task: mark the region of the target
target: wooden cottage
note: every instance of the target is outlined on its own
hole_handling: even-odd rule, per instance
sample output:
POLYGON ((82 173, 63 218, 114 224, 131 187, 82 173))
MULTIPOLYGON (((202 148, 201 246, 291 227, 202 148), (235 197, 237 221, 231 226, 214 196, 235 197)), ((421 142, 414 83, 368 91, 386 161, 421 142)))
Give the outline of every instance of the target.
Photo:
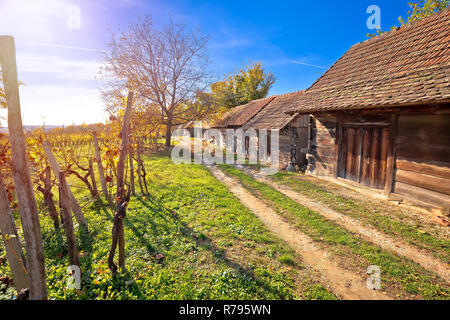
POLYGON ((194 121, 188 121, 187 123, 181 124, 174 128, 177 130, 184 129, 188 131, 191 137, 194 137, 194 121))
POLYGON ((275 98, 273 97, 268 97, 251 101, 247 104, 235 107, 226 113, 224 115, 212 128, 219 129, 223 136, 223 141, 219 143, 224 147, 224 143, 226 136, 226 129, 237 129, 243 126, 257 114, 270 102, 275 98))
POLYGON ((308 172, 317 175, 343 179, 385 191, 389 195, 406 198, 428 207, 449 207, 450 201, 450 10, 446 9, 422 20, 402 27, 355 45, 342 57, 298 99, 290 105, 289 114, 310 114, 309 148, 304 149, 308 154, 308 172))
POLYGON ((297 92, 276 96, 257 114, 242 127, 245 130, 252 128, 258 131, 265 128, 268 132, 267 140, 268 154, 270 154, 270 130, 279 130, 279 165, 280 169, 284 169, 288 168, 294 170, 305 167, 307 163, 306 158, 306 154, 300 150, 308 146, 309 115, 296 116, 298 114, 287 114, 286 112, 293 101, 300 99, 304 91, 297 92))

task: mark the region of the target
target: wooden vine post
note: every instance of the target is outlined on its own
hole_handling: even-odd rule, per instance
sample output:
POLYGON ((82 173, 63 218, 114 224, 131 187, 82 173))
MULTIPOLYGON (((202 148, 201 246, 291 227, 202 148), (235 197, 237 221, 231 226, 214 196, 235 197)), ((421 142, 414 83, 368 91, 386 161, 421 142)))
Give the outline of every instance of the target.
POLYGON ((60 184, 59 184, 61 199, 61 212, 63 216, 64 220, 64 227, 66 235, 69 259, 71 265, 75 265, 79 266, 79 256, 74 233, 73 221, 70 213, 71 209, 71 200, 68 191, 69 189, 66 182, 65 173, 61 171, 59 174, 59 178, 60 184))
POLYGON ((8 127, 12 158, 12 168, 16 192, 18 200, 23 232, 25 240, 28 287, 30 294, 30 299, 37 300, 42 300, 47 299, 47 294, 44 256, 39 218, 31 180, 30 171, 27 160, 25 138, 22 123, 17 72, 14 38, 10 36, 0 36, 0 59, 4 84, 4 88, 8 109, 8 127))
POLYGON ((129 161, 130 179, 130 185, 131 193, 134 197, 135 195, 135 182, 134 169, 133 156, 133 152, 132 145, 133 144, 129 143, 129 161))
MULTIPOLYGON (((87 230, 88 230, 88 224, 75 197, 70 189, 66 184, 67 193, 70 201, 69 202, 70 208, 74 214, 77 222, 87 230)), ((42 144, 46 157, 54 174, 58 180, 58 184, 61 185, 61 174, 60 176, 61 171, 60 167, 47 142, 45 140, 42 144)), ((66 218, 63 216, 64 220, 66 218)))
POLYGON ((91 157, 89 160, 88 168, 89 170, 89 174, 91 181, 92 188, 95 194, 95 198, 98 198, 99 194, 98 192, 96 178, 95 180, 95 175, 93 167, 93 160, 91 157))
POLYGON ((44 186, 38 185, 37 189, 42 193, 44 197, 44 201, 49 211, 49 214, 53 221, 55 230, 59 229, 59 221, 58 214, 53 198, 52 189, 51 170, 49 166, 47 166, 44 171, 41 175, 41 180, 43 180, 44 184, 44 186))
POLYGON ((28 288, 27 272, 25 265, 25 259, 13 216, 10 208, 7 194, 2 177, 0 174, 0 231, 2 235, 4 243, 4 246, 16 289, 18 294, 23 289, 28 288))
POLYGON ((110 195, 108 191, 106 180, 104 172, 104 168, 102 162, 98 140, 98 138, 96 132, 93 132, 93 140, 95 156, 95 161, 96 159, 97 164, 102 192, 104 196, 107 200, 109 205, 112 206, 112 201, 110 195))
POLYGON ((125 268, 125 253, 124 251, 125 245, 123 220, 126 215, 126 210, 130 196, 130 192, 127 193, 125 189, 124 177, 125 163, 127 158, 127 154, 129 141, 129 129, 130 117, 132 109, 133 99, 133 92, 129 91, 127 99, 127 105, 123 121, 121 136, 121 143, 118 166, 117 167, 117 210, 113 220, 112 237, 112 244, 108 259, 108 266, 113 273, 117 272, 117 267, 114 262, 114 257, 117 244, 119 248, 119 268, 125 268))

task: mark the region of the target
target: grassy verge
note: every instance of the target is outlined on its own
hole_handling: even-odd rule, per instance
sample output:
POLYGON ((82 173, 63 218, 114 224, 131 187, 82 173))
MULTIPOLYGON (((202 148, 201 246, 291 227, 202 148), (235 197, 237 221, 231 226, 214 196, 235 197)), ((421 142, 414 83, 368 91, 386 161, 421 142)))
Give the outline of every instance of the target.
POLYGON ((284 216, 306 234, 316 241, 321 243, 339 255, 348 257, 353 261, 357 261, 362 274, 369 265, 376 265, 381 268, 382 276, 382 286, 400 296, 406 293, 413 297, 417 296, 426 299, 449 299, 450 290, 444 281, 413 262, 385 251, 377 246, 365 241, 317 213, 306 208, 265 184, 255 180, 236 168, 228 165, 219 165, 220 169, 229 175, 238 178, 240 182, 254 194, 267 202, 278 212, 284 216))
POLYGON ((271 177, 274 181, 289 186, 294 190, 315 200, 321 202, 327 206, 339 212, 356 218, 363 222, 376 228, 377 229, 395 237, 400 237, 406 241, 420 248, 426 249, 436 257, 450 264, 450 241, 446 239, 441 239, 421 229, 419 225, 412 225, 403 219, 399 220, 380 211, 386 208, 375 207, 368 202, 359 201, 350 197, 338 195, 310 181, 301 179, 298 174, 284 172, 280 172, 271 177))
MULTIPOLYGON (((81 256, 82 288, 80 292, 66 288, 68 259, 66 255, 63 232, 55 232, 49 217, 41 215, 49 299, 270 299, 335 299, 334 295, 318 281, 317 275, 311 270, 302 265, 295 252, 265 229, 261 222, 248 210, 219 182, 201 165, 174 165, 168 157, 153 157, 146 159, 149 170, 149 189, 153 195, 145 197, 132 197, 125 222, 126 254, 126 270, 113 277, 107 267, 107 260, 111 239, 112 213, 100 202, 90 204, 83 209, 89 223, 90 233, 77 232, 77 237, 81 256)), ((10 276, 7 263, 0 264, 0 275, 10 276)), ((12 290, 8 289, 0 298, 7 299, 11 297, 12 290)), ((81 198, 86 194, 76 194, 81 198)), ((4 256, 4 251, 0 251, 0 256, 4 256)))

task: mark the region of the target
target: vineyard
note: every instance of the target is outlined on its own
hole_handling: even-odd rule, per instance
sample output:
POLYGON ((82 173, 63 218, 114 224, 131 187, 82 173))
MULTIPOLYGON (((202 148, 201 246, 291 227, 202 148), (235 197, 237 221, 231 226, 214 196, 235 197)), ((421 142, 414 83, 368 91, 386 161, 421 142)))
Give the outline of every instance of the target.
MULTIPOLYGON (((0 118, 0 300, 181 300, 268 300, 257 308, 270 312, 269 300, 450 300, 449 133, 450 116, 449 101, 448 1, 429 1, 410 4, 410 16, 384 35, 380 28, 367 40, 351 47, 330 69, 294 60, 288 63, 328 70, 308 89, 268 96, 276 77, 262 68, 262 62, 252 63, 217 81, 211 70, 207 50, 210 37, 194 28, 172 21, 161 25, 149 16, 137 19, 125 29, 112 32, 108 50, 40 43, 44 47, 104 55, 95 79, 105 117, 103 122, 86 124, 25 126, 20 81, 15 37, 0 35, 0 111, 7 116, 0 118), (426 69, 415 73, 418 64, 426 69), (407 36, 414 40, 404 46, 407 36)), ((204 315, 201 310, 215 311, 202 305, 191 312, 188 304, 176 311, 180 315, 204 315)), ((243 311, 250 306, 234 305, 235 309, 243 311)), ((75 64, 82 74, 82 61, 75 64)))
MULTIPOLYGON (((153 140, 144 139, 128 147, 132 154, 124 165, 124 185, 127 190, 126 203, 118 211, 117 206, 122 200, 117 194, 117 175, 120 158, 120 139, 111 139, 112 125, 99 128, 73 128, 48 132, 38 130, 27 134, 28 155, 42 234, 42 243, 45 261, 47 299, 105 299, 109 300, 156 299, 338 299, 346 296, 331 285, 295 250, 263 223, 241 199, 209 169, 201 165, 177 165, 172 162, 170 153, 153 140), (113 255, 111 240, 117 226, 117 213, 122 213, 122 233, 116 239, 125 241, 113 255), (66 268, 71 265, 78 265, 82 273, 80 289, 67 287, 73 276, 66 268), (55 175, 51 164, 56 161, 60 175, 55 175), (102 189, 101 170, 106 187, 102 189)), ((231 179, 237 179, 243 187, 309 235, 321 246, 345 263, 345 271, 372 263, 383 265, 384 281, 390 285, 383 287, 384 294, 404 298, 448 299, 447 283, 418 265, 379 248, 301 206, 272 187, 273 183, 284 184, 344 212, 351 208, 353 215, 363 217, 367 203, 327 191, 329 187, 315 181, 299 180, 287 173, 279 173, 272 178, 273 182, 259 182, 251 172, 255 166, 244 169, 222 164, 219 169, 231 179)), ((438 259, 444 261, 448 260, 447 243, 445 237, 432 228, 417 234, 412 220, 400 224, 394 219, 381 215, 373 215, 369 223, 389 234, 395 235, 429 251, 438 259)), ((23 237, 17 212, 18 206, 11 177, 7 175, 11 162, 10 149, 6 147, 2 165, 2 176, 16 225, 18 239, 23 237)), ((2 299, 16 298, 16 283, 9 280, 17 277, 7 262, 8 250, 6 245, 2 250, 2 299)), ((8 246, 15 237, 8 237, 5 242, 8 246)))

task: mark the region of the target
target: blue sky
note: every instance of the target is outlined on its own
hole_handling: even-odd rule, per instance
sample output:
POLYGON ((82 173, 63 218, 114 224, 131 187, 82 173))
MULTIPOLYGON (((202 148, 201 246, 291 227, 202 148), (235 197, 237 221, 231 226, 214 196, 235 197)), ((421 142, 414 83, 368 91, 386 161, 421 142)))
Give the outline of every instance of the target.
POLYGON ((406 16, 408 0, 298 1, 230 1, 176 0, 172 1, 154 0, 0 0, 0 33, 16 36, 17 57, 19 77, 26 85, 20 88, 24 124, 78 124, 104 121, 106 117, 98 88, 102 85, 95 80, 102 58, 101 50, 107 50, 111 29, 124 28, 138 17, 147 14, 152 16, 157 26, 166 22, 170 17, 177 22, 183 22, 194 28, 199 28, 211 37, 208 49, 211 62, 210 69, 219 80, 226 74, 253 62, 261 61, 265 69, 274 73, 277 80, 269 94, 278 94, 306 89, 330 66, 354 44, 366 40, 367 27, 366 22, 370 15, 365 12, 370 5, 378 5, 381 10, 381 27, 386 30, 396 23, 399 15, 406 16), (80 24, 75 23, 75 28, 69 28, 74 6, 80 10, 80 24))

